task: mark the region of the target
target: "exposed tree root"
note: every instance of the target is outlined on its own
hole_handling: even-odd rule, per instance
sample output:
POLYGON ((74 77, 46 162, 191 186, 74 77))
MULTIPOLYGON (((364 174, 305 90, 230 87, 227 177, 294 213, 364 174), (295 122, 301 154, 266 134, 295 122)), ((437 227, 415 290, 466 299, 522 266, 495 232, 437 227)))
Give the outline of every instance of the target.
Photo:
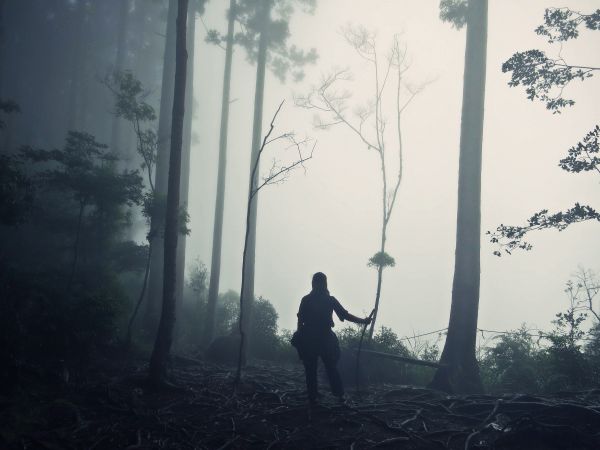
POLYGON ((247 449, 251 448, 288 449, 324 448, 479 449, 600 449, 600 391, 564 393, 553 396, 506 395, 501 397, 488 395, 451 396, 427 389, 385 385, 371 388, 358 402, 338 403, 326 395, 320 405, 309 410, 304 392, 303 371, 298 367, 262 366, 249 367, 234 395, 232 389, 234 372, 231 368, 213 365, 189 358, 176 358, 172 376, 185 389, 152 391, 145 387, 145 368, 142 364, 96 372, 94 379, 57 391, 23 395, 16 399, 1 399, 0 426, 0 448, 56 449, 161 449, 247 449))

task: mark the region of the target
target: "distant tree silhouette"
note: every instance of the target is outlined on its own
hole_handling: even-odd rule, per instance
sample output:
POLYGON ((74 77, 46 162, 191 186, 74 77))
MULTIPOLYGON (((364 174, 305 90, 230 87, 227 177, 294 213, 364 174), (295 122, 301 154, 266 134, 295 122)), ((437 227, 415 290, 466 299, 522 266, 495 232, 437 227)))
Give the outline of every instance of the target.
MULTIPOLYGON (((112 163, 118 158, 106 150, 107 146, 97 142, 94 136, 86 133, 73 131, 68 134, 64 149, 44 150, 25 147, 21 150, 22 156, 32 163, 50 163, 50 167, 36 174, 37 181, 50 189, 65 193, 77 204, 77 215, 75 233, 73 238, 71 266, 67 287, 67 291, 71 290, 77 272, 81 247, 81 235, 90 209, 94 214, 94 229, 96 233, 95 239, 105 243, 110 237, 108 218, 110 212, 124 205, 140 204, 142 200, 142 180, 137 171, 126 170, 118 173, 112 163)), ((107 251, 99 247, 99 252, 107 251)))
POLYGON ((202 337, 203 344, 208 345, 214 336, 215 318, 216 308, 219 292, 221 265, 221 258, 224 208, 226 172, 227 160, 227 145, 230 101, 230 92, 236 13, 236 0, 230 0, 230 6, 228 12, 228 29, 225 41, 226 42, 224 76, 221 110, 221 118, 219 140, 219 156, 217 180, 217 188, 215 204, 215 218, 214 216, 211 268, 206 315, 204 319, 204 333, 202 337))
MULTIPOLYGON (((261 147, 263 120, 263 106, 265 87, 265 78, 267 66, 282 82, 290 72, 295 80, 300 80, 304 75, 302 68, 305 64, 314 63, 318 57, 315 49, 305 52, 293 45, 288 46, 287 42, 290 36, 289 23, 297 6, 304 7, 306 11, 311 12, 316 4, 316 0, 239 0, 236 7, 236 19, 240 22, 242 30, 235 35, 235 42, 246 50, 248 60, 257 66, 256 76, 250 170, 249 195, 254 196, 253 192, 259 186, 258 171, 253 169, 261 147)), ((248 225, 249 229, 248 237, 246 270, 244 288, 240 295, 245 299, 244 306, 248 310, 243 312, 245 330, 249 327, 254 296, 256 234, 256 222, 258 206, 258 196, 252 201, 248 225)), ((218 34, 213 30, 211 33, 213 41, 218 34)), ((216 277, 216 268, 211 268, 211 273, 216 277)), ((211 301, 214 301, 214 287, 211 301)))

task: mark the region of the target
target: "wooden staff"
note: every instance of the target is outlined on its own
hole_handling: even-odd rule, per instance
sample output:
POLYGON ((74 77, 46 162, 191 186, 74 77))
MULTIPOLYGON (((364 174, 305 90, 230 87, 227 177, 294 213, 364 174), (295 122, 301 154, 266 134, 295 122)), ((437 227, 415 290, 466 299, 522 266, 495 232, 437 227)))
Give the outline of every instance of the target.
MULTIPOLYGON (((359 376, 360 360, 360 356, 362 348, 362 344, 363 342, 366 329, 369 323, 368 322, 363 325, 363 327, 360 339, 356 358, 356 387, 358 392, 359 386, 359 376)), ((368 317, 368 319, 372 319, 373 316, 375 312, 375 309, 373 309, 368 317)))

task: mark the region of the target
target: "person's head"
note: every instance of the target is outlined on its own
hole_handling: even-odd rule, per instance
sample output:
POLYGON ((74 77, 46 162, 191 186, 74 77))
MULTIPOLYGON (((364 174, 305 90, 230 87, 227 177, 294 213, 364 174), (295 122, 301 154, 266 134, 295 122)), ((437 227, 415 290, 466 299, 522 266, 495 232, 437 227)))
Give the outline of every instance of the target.
POLYGON ((327 278, 325 274, 321 272, 318 272, 313 275, 312 280, 312 287, 313 291, 322 292, 327 292, 327 278))

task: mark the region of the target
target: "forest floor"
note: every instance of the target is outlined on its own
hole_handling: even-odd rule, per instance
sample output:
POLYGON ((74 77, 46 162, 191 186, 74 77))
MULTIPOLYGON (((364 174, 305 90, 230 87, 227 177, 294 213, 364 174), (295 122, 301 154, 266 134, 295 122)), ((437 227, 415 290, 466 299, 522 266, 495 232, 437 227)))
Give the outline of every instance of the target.
POLYGON ((478 449, 600 449, 600 390, 537 397, 526 395, 504 395, 450 396, 436 391, 405 386, 386 385, 372 386, 361 395, 350 393, 348 401, 342 405, 325 394, 319 406, 309 409, 305 398, 303 372, 299 366, 258 365, 247 368, 243 382, 234 394, 232 390, 233 369, 177 356, 173 370, 174 378, 181 388, 165 392, 153 392, 144 388, 145 368, 143 362, 103 364, 85 383, 71 383, 60 388, 25 392, 9 397, 0 397, 0 447, 30 449, 297 449, 321 448, 478 449))

